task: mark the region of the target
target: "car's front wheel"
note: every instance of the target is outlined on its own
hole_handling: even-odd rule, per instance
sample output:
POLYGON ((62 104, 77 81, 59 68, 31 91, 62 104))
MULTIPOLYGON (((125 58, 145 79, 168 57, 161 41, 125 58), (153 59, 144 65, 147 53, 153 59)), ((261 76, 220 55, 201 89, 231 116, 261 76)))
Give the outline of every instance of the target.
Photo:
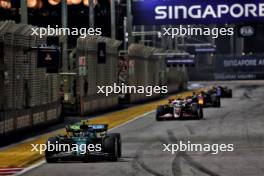
MULTIPOLYGON (((58 158, 54 157, 53 157, 55 153, 56 155, 56 151, 52 151, 46 150, 45 153, 45 158, 47 163, 56 163, 58 162, 58 158)), ((47 142, 48 143, 51 145, 56 145, 58 143, 58 139, 55 137, 50 137, 47 142)))
POLYGON ((164 114, 164 107, 162 106, 158 106, 157 110, 156 111, 156 121, 160 121, 163 119, 159 117, 164 114))

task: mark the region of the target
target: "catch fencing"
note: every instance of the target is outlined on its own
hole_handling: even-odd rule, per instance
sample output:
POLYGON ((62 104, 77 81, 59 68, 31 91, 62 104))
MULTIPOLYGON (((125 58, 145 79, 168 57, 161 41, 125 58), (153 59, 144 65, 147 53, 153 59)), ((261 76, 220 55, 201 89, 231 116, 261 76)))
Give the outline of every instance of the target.
POLYGON ((103 37, 88 37, 84 38, 78 38, 77 43, 77 58, 85 58, 86 65, 85 63, 84 75, 81 71, 79 66, 79 74, 77 83, 77 87, 79 98, 78 104, 80 105, 79 110, 82 113, 90 113, 107 109, 112 108, 118 105, 118 94, 112 94, 106 97, 105 94, 98 94, 98 86, 112 86, 116 83, 118 83, 117 74, 118 76, 118 48, 122 42, 103 37), (106 47, 106 57, 105 63, 98 63, 98 43, 105 43, 106 47), (85 90, 87 85, 87 93, 85 90))
POLYGON ((0 123, 0 133, 5 133, 14 131, 21 128, 28 128, 41 123, 45 123, 48 121, 58 120, 60 116, 60 103, 58 103, 59 97, 58 91, 59 89, 59 78, 57 74, 47 74, 45 68, 37 68, 37 52, 36 48, 41 45, 46 45, 46 38, 41 39, 36 36, 31 36, 33 26, 22 24, 16 24, 11 21, 2 21, 0 24, 0 65, 1 63, 0 72, 0 112, 1 116, 0 123), (50 113, 55 116, 50 117, 50 113), (38 115, 34 112, 37 111, 38 115))
MULTIPOLYGON (((161 49, 144 46, 136 44, 131 44, 128 50, 129 68, 129 79, 128 84, 134 86, 145 86, 143 87, 150 86, 167 86, 168 90, 168 93, 176 92, 187 87, 187 83, 188 79, 186 70, 181 68, 180 69, 175 67, 167 68, 164 57, 158 55, 157 53, 165 52, 161 49)), ((151 96, 146 96, 146 94, 130 94, 130 103, 136 102, 143 101, 159 97, 163 94, 155 94, 155 93, 151 96)))

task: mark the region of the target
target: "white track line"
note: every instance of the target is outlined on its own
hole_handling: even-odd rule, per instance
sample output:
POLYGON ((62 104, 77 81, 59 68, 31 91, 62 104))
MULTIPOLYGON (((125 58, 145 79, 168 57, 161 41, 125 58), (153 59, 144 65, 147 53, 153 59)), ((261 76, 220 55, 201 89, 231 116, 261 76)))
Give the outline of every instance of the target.
POLYGON ((112 131, 113 130, 121 127, 127 125, 127 124, 139 119, 144 117, 156 111, 154 110, 151 111, 146 113, 132 119, 119 125, 108 130, 108 131, 112 131))
POLYGON ((15 176, 21 175, 26 173, 27 172, 40 166, 44 164, 45 163, 47 162, 44 160, 41 161, 31 166, 26 168, 20 172, 16 173, 15 176))
MULTIPOLYGON (((108 130, 109 131, 111 131, 126 125, 129 123, 130 123, 144 117, 156 111, 154 110, 151 111, 146 113, 132 119, 119 125, 108 130)), ((31 166, 26 168, 20 172, 14 175, 17 176, 27 173, 25 172, 29 172, 29 171, 37 168, 46 163, 46 161, 44 160, 41 161, 31 166)))

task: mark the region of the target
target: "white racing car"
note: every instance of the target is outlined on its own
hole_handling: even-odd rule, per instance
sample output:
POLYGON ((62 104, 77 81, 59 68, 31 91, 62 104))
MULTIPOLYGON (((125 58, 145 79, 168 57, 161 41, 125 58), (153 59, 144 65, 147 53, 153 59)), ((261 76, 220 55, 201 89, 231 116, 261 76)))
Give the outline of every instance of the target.
POLYGON ((203 119, 203 108, 199 105, 197 101, 195 101, 192 97, 188 97, 185 99, 169 100, 169 103, 165 105, 158 106, 156 113, 156 120, 159 121, 167 119, 171 119, 190 118, 203 119))

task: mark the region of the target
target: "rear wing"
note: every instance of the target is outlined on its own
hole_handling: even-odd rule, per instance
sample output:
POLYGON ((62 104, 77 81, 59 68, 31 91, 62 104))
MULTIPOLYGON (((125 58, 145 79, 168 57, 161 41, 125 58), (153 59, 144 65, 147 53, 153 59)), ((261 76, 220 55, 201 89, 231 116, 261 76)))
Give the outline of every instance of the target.
POLYGON ((93 129, 98 132, 101 132, 109 130, 108 129, 108 125, 106 124, 89 124, 88 127, 93 129))
POLYGON ((83 131, 82 126, 83 125, 87 125, 88 130, 89 129, 92 129, 97 132, 104 132, 108 130, 108 125, 106 124, 87 124, 75 123, 77 124, 68 125, 64 128, 66 128, 66 132, 75 132, 77 133, 83 131))

